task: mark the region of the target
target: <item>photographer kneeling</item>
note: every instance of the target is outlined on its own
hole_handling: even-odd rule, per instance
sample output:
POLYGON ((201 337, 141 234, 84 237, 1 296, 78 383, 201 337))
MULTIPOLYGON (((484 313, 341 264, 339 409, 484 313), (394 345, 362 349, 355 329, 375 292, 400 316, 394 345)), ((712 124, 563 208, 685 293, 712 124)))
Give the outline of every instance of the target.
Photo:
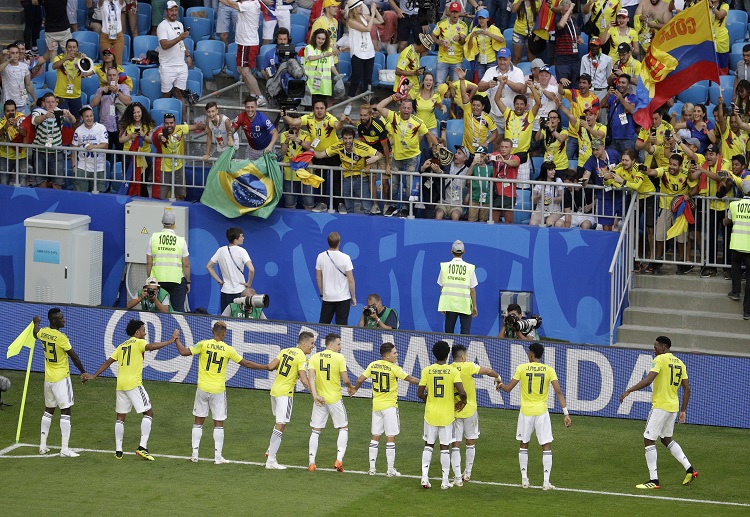
POLYGON ((140 310, 151 312, 161 312, 165 313, 172 312, 169 293, 165 289, 161 288, 155 277, 149 277, 142 289, 137 292, 137 297, 131 300, 127 304, 127 308, 132 309, 140 303, 140 310))
POLYGON ((363 309, 363 313, 358 324, 359 327, 377 328, 384 329, 399 329, 399 321, 397 313, 394 309, 383 306, 380 295, 374 293, 367 296, 367 306, 363 309))
POLYGON ((522 310, 520 305, 514 303, 507 306, 506 313, 503 324, 497 338, 510 339, 516 339, 524 341, 535 341, 539 339, 537 329, 542 325, 542 319, 539 315, 524 319, 522 310))
POLYGON ((269 299, 268 295, 258 295, 254 289, 250 288, 246 288, 243 292, 243 296, 234 299, 222 312, 222 316, 227 317, 261 320, 266 320, 267 318, 263 312, 263 309, 268 307, 269 303, 269 299))

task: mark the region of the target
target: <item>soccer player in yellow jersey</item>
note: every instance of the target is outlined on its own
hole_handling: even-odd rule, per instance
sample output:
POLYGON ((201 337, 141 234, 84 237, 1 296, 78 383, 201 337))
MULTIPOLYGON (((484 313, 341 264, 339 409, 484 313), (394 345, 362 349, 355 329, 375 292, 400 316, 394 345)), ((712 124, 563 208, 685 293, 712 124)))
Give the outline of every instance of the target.
POLYGON ((529 362, 518 366, 511 381, 507 384, 498 383, 498 389, 509 393, 520 382, 521 397, 520 408, 517 426, 516 438, 520 441, 519 460, 523 488, 529 488, 528 469, 528 446, 531 438, 532 432, 536 434, 539 444, 543 447, 543 465, 544 477, 543 490, 551 490, 556 487, 550 483, 550 476, 552 465, 552 453, 550 444, 553 440, 550 418, 547 404, 549 385, 553 386, 556 396, 564 414, 564 422, 566 427, 570 427, 572 423, 568 413, 566 401, 558 381, 555 370, 550 366, 540 363, 545 348, 537 341, 530 345, 527 353, 529 362))
POLYGON ((501 381, 499 375, 491 368, 483 367, 471 362, 467 362, 467 348, 462 345, 454 345, 452 349, 453 367, 459 370, 462 383, 467 395, 466 405, 459 411, 455 411, 455 420, 453 424, 453 442, 451 452, 451 461, 454 474, 454 486, 463 486, 464 481, 469 481, 475 457, 475 442, 480 434, 476 395, 476 388, 473 375, 485 375, 494 378, 498 385, 501 381), (462 475, 461 468, 460 446, 463 438, 466 438, 466 467, 462 475))
POLYGON ((297 347, 283 349, 278 355, 268 366, 268 370, 276 370, 276 376, 270 392, 272 410, 276 423, 270 439, 269 447, 266 453, 267 459, 265 469, 284 470, 286 466, 278 464, 276 457, 286 425, 290 420, 292 411, 294 390, 298 378, 309 392, 310 391, 316 403, 325 403, 325 399, 317 394, 315 384, 309 382, 306 371, 307 367, 306 355, 310 354, 314 348, 314 333, 304 331, 299 334, 297 347))
POLYGON ((402 475, 395 469, 395 461, 396 451, 395 438, 400 432, 400 424, 398 408, 398 378, 415 385, 419 383, 419 379, 408 374, 397 364, 398 356, 397 349, 393 343, 387 342, 380 346, 381 359, 370 363, 353 387, 349 389, 349 395, 353 396, 367 378, 372 378, 373 411, 371 431, 372 435, 369 450, 370 475, 375 475, 380 436, 386 433, 386 443, 387 477, 393 477, 402 475))
POLYGON ((148 394, 143 386, 142 375, 145 351, 157 350, 175 342, 179 336, 179 330, 174 330, 170 341, 148 344, 146 340, 146 327, 144 322, 139 320, 131 320, 126 327, 126 333, 130 338, 119 345, 112 354, 99 368, 93 375, 85 373, 80 376, 83 382, 95 379, 114 363, 118 362, 116 394, 115 457, 122 460, 123 450, 124 425, 126 417, 133 407, 137 413, 144 415, 141 422, 141 438, 135 454, 149 461, 154 461, 154 457, 149 452, 147 446, 152 426, 153 412, 148 394))
POLYGON ((429 470, 435 442, 439 439, 440 453, 440 460, 442 471, 441 489, 450 489, 454 485, 449 481, 450 461, 450 445, 452 441, 453 423, 455 419, 454 411, 460 411, 467 404, 467 396, 462 383, 459 370, 451 365, 446 364, 450 349, 450 345, 444 341, 438 341, 433 345, 432 352, 437 362, 422 370, 418 390, 418 397, 426 402, 424 420, 424 432, 423 437, 425 444, 422 456, 422 472, 421 483, 422 487, 428 489, 432 487, 429 481, 429 470), (454 402, 454 395, 457 391, 459 402, 454 402))
POLYGON ((188 348, 183 345, 177 337, 175 341, 180 355, 185 356, 199 355, 198 382, 193 411, 195 418, 192 430, 192 452, 191 461, 197 463, 199 459, 199 446, 202 435, 204 422, 210 411, 214 422, 214 430, 213 434, 215 446, 214 459, 214 464, 222 464, 227 462, 222 455, 224 439, 224 422, 227 418, 226 373, 229 359, 247 368, 263 370, 269 369, 269 365, 263 365, 244 359, 234 348, 223 341, 227 330, 226 323, 217 320, 212 329, 212 339, 200 341, 192 347, 188 348))
POLYGON ((309 464, 308 469, 311 473, 317 469, 315 461, 320 433, 327 424, 329 414, 333 421, 334 428, 339 429, 337 444, 337 458, 333 465, 338 472, 343 472, 343 458, 346 451, 348 440, 348 417, 342 400, 341 381, 348 388, 353 387, 347 373, 345 357, 340 353, 341 347, 341 338, 339 334, 331 333, 325 337, 326 349, 313 355, 310 359, 308 369, 310 385, 315 385, 317 394, 324 401, 317 401, 313 406, 310 424, 312 430, 309 442, 309 464))
POLYGON ((33 318, 34 326, 33 333, 35 338, 40 340, 44 352, 45 366, 45 381, 44 386, 45 408, 41 423, 41 434, 39 450, 40 455, 49 452, 47 440, 55 408, 59 406, 61 410, 60 424, 61 434, 61 457, 76 457, 80 455, 69 448, 69 441, 71 429, 71 408, 74 403, 73 393, 68 360, 68 356, 82 375, 86 373, 81 361, 73 349, 66 335, 59 331, 65 326, 64 316, 60 308, 52 308, 48 312, 49 327, 39 328, 41 319, 38 315, 33 318))
POLYGON ((644 379, 626 390, 620 397, 621 404, 630 393, 643 389, 653 383, 652 408, 649 414, 644 433, 645 455, 650 477, 649 481, 635 486, 640 489, 660 489, 657 469, 657 456, 656 441, 658 437, 686 470, 682 485, 687 485, 698 476, 698 471, 694 469, 678 443, 672 439, 676 416, 679 423, 685 423, 687 407, 691 393, 685 364, 671 353, 671 340, 665 336, 660 336, 655 339, 654 348, 655 357, 649 372, 644 379), (679 405, 678 394, 679 387, 683 387, 682 403, 679 405))

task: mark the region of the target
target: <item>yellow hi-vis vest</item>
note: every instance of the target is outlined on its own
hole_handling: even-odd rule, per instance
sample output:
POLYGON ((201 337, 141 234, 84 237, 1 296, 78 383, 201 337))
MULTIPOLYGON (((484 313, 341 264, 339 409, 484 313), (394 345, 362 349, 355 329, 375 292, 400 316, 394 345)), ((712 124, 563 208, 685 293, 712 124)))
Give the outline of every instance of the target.
POLYGON ((464 314, 472 314, 472 303, 470 289, 471 280, 475 269, 475 265, 462 261, 441 262, 441 279, 442 287, 439 300, 438 311, 446 311, 464 314))
POLYGON ((182 257, 185 244, 185 239, 177 235, 171 231, 154 232, 151 243, 152 267, 151 275, 156 278, 159 282, 164 282, 181 283, 183 276, 182 261, 182 257))
POLYGON ((730 202, 730 209, 732 220, 732 227, 730 245, 730 249, 742 252, 750 252, 750 198, 745 197, 741 200, 730 202))

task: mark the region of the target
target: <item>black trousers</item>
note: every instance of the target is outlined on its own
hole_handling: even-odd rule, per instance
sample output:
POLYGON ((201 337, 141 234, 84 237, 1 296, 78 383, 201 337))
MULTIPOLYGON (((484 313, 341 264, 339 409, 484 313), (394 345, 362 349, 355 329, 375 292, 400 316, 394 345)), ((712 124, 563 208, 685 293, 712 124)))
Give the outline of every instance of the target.
POLYGON ((351 304, 351 299, 335 302, 322 301, 319 323, 330 324, 335 314, 335 323, 338 325, 347 325, 351 304))
POLYGON ((362 92, 366 91, 371 86, 374 64, 374 57, 369 59, 361 59, 355 56, 351 56, 351 63, 352 69, 348 94, 349 97, 353 97, 357 94, 357 90, 360 84, 362 85, 362 92))
MULTIPOLYGON (((745 252, 732 249, 731 270, 732 292, 740 295, 742 286, 742 266, 745 266, 746 271, 750 271, 750 252, 745 252)), ((750 293, 748 289, 748 285, 746 280, 745 294, 743 300, 743 314, 745 315, 750 314, 750 293)))
POLYGON ((448 311, 445 311, 445 333, 454 333, 457 320, 460 320, 460 334, 470 334, 472 319, 472 315, 448 311))
POLYGON ((159 282, 161 287, 169 293, 170 297, 170 304, 175 312, 185 312, 185 303, 187 296, 187 286, 186 279, 183 277, 180 283, 168 282, 159 282))

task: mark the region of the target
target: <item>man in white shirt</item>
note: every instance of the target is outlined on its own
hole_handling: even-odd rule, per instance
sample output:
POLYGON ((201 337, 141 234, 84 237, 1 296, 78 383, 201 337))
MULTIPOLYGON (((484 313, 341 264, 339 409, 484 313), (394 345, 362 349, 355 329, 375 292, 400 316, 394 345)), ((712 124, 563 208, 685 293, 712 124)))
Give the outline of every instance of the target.
POLYGON ((509 49, 504 48, 497 51, 497 66, 488 68, 485 74, 481 79, 478 86, 478 91, 482 92, 486 91, 491 105, 491 114, 499 130, 504 130, 505 126, 505 119, 502 113, 494 101, 495 94, 497 90, 498 84, 497 78, 503 76, 508 78, 503 90, 502 99, 506 106, 512 106, 513 104, 515 95, 521 94, 525 94, 526 90, 524 73, 520 68, 516 67, 511 64, 511 54, 509 49))
POLYGON ((248 253, 242 246, 244 242, 244 233, 240 227, 231 227, 225 232, 229 244, 218 249, 206 265, 208 272, 221 287, 220 309, 222 313, 229 304, 237 297, 242 296, 243 291, 251 286, 255 271, 248 253), (214 267, 218 264, 221 274, 221 278, 216 272, 214 267), (248 270, 248 277, 245 281, 244 272, 246 266, 248 270))
POLYGON ((256 61, 260 48, 259 28, 261 17, 261 8, 258 0, 246 0, 239 2, 232 0, 219 0, 223 4, 239 11, 238 20, 235 35, 237 46, 236 64, 249 91, 258 98, 258 106, 264 106, 266 103, 256 79, 253 75, 253 71, 256 67, 256 61))
MULTIPOLYGON (((580 75, 587 74, 591 76, 592 80, 591 89, 600 100, 600 106, 605 107, 606 103, 604 101, 608 95, 607 91, 609 86, 608 81, 614 63, 611 57, 601 51, 601 40, 597 37, 592 37, 589 42, 589 52, 581 60, 580 75)), ((603 123, 607 122, 607 115, 603 108, 600 113, 599 121, 603 123)))
POLYGON ((30 115, 29 102, 31 98, 31 104, 35 104, 36 100, 33 86, 30 79, 30 71, 28 65, 20 61, 20 52, 18 46, 14 45, 10 45, 7 50, 8 60, 0 63, 0 71, 3 86, 1 102, 4 104, 6 100, 13 100, 16 105, 17 112, 27 115, 30 115))
POLYGON ((169 0, 166 5, 166 18, 158 25, 156 34, 159 42, 159 69, 161 81, 162 97, 172 97, 173 92, 177 99, 183 100, 182 91, 187 88, 188 67, 192 65, 192 58, 183 41, 189 36, 189 30, 184 30, 181 22, 177 21, 180 6, 173 0, 169 0))
POLYGON ((350 306, 356 306, 355 282, 353 274, 353 265, 350 257, 339 250, 341 238, 337 232, 331 232, 327 238, 330 249, 319 254, 316 261, 316 279, 322 301, 319 323, 330 324, 335 313, 337 325, 348 325, 350 306))
POLYGON ((83 124, 75 130, 71 146, 81 149, 76 153, 72 153, 71 157, 75 176, 74 184, 77 191, 88 192, 92 190, 93 180, 96 175, 97 181, 97 188, 104 185, 106 167, 104 154, 95 152, 96 149, 108 149, 108 132, 105 126, 94 121, 94 116, 92 106, 85 105, 81 109, 83 124))

